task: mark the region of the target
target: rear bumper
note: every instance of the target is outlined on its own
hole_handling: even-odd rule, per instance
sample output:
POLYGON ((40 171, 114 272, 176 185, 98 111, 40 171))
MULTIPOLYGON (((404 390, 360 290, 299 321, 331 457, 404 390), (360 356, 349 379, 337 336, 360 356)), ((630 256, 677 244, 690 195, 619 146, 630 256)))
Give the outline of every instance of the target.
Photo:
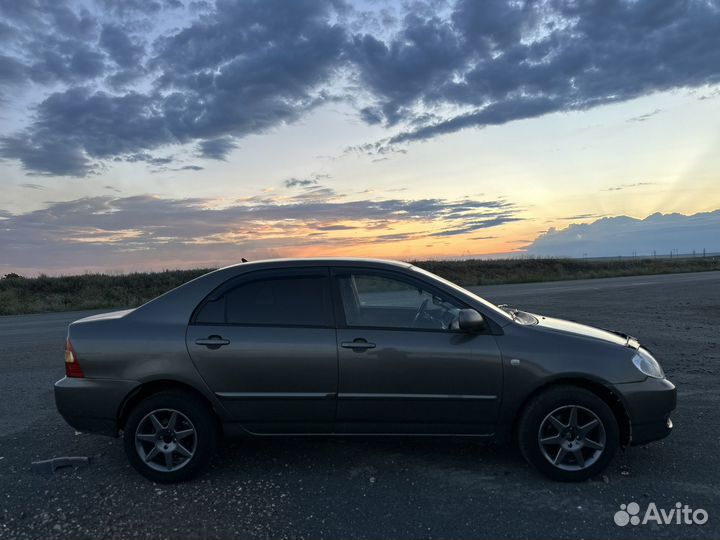
POLYGON ((676 407, 676 388, 668 379, 661 379, 647 378, 644 382, 620 384, 616 386, 624 398, 631 425, 631 445, 642 445, 668 436, 672 430, 672 422, 669 417, 676 407))
POLYGON ((117 437, 118 427, 117 421, 120 408, 127 395, 141 384, 136 381, 99 379, 69 378, 65 377, 55 383, 54 388, 56 406, 59 412, 68 424, 80 431, 97 433, 117 437))

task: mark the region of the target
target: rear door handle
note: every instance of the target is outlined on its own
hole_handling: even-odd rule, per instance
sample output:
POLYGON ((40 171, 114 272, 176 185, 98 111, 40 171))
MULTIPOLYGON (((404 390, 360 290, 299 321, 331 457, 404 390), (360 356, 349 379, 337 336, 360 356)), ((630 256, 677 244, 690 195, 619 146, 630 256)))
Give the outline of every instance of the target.
POLYGON ((195 345, 205 346, 211 349, 217 349, 223 346, 230 344, 230 340, 222 338, 221 336, 214 335, 207 338, 200 338, 195 340, 195 345))
POLYGON ((364 340, 356 340, 354 341, 345 341, 341 342, 341 347, 346 348, 357 350, 363 350, 375 348, 376 344, 368 342, 364 340))

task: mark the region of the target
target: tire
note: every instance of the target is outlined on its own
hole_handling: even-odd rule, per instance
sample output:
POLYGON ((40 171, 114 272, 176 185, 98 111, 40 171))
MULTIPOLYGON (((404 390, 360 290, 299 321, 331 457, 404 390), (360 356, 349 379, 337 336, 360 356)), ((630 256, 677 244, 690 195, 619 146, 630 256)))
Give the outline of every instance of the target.
POLYGON ((175 483, 190 480, 206 470, 215 451, 218 433, 217 419, 210 407, 205 402, 189 392, 175 391, 163 391, 145 398, 129 414, 124 431, 124 448, 130 464, 141 474, 150 480, 161 483, 175 483))
POLYGON ((610 407, 597 395, 583 388, 563 385, 550 388, 533 399, 524 410, 518 426, 518 442, 524 458, 539 471, 554 480, 566 482, 582 481, 595 476, 604 470, 613 458, 619 446, 619 430, 617 421, 610 407))

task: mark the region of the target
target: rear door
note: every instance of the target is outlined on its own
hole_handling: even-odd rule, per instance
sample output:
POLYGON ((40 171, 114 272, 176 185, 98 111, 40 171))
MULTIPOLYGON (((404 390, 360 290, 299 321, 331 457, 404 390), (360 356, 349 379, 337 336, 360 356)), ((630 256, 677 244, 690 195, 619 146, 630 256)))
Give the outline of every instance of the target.
POLYGON ((260 433, 331 432, 335 414, 338 372, 335 326, 331 300, 328 268, 310 267, 252 272, 226 284, 204 301, 198 308, 188 328, 186 339, 188 350, 201 375, 237 421, 250 431, 260 433))
POLYGON ((339 383, 336 431, 353 433, 478 434, 491 434, 495 431, 502 385, 502 368, 500 352, 494 337, 488 333, 464 333, 457 329, 457 314, 465 305, 421 280, 398 273, 378 270, 337 268, 332 270, 336 296, 340 303, 337 313, 338 325, 339 383))

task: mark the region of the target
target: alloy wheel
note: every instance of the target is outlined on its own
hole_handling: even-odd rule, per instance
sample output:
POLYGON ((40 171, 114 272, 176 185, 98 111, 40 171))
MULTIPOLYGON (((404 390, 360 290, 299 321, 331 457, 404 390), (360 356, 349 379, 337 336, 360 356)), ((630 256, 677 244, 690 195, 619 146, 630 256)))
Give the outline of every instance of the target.
POLYGON ((557 468, 568 471, 576 471, 585 469, 593 465, 601 457, 606 445, 606 434, 604 425, 597 415, 587 408, 576 405, 567 405, 558 408, 549 413, 541 423, 538 433, 538 440, 541 452, 547 461, 557 468))
POLYGON ((158 409, 149 413, 139 422, 135 435, 135 448, 142 461, 149 467, 160 472, 170 472, 179 470, 189 463, 195 453, 198 440, 196 429, 188 417, 179 411, 172 409, 158 409))

